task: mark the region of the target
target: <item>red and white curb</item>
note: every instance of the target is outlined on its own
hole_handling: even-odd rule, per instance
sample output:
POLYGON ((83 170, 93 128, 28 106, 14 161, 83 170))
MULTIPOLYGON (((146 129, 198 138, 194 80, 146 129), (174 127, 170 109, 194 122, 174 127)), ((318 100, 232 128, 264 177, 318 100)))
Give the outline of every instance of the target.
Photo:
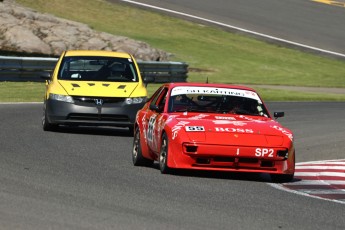
POLYGON ((288 183, 277 184, 273 183, 268 183, 273 187, 298 194, 321 199, 330 200, 336 202, 345 204, 345 159, 341 159, 339 160, 316 161, 310 162, 296 163, 295 175, 293 181, 288 183))

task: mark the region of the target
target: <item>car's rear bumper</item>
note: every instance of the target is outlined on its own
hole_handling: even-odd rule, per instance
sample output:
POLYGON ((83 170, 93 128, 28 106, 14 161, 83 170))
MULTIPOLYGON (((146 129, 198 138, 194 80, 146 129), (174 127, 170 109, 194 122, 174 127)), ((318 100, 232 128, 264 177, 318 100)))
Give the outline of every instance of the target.
POLYGON ((48 121, 53 124, 72 125, 99 126, 109 126, 128 127, 132 127, 135 121, 137 111, 143 107, 144 103, 138 104, 133 104, 129 105, 122 103, 117 103, 99 106, 95 104, 81 105, 53 100, 47 100, 45 106, 48 121))

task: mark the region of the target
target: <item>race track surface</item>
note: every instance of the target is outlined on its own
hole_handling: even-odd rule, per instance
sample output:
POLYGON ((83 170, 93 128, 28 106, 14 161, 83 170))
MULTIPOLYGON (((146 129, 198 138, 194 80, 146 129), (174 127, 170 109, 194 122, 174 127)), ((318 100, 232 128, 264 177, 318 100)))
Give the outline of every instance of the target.
MULTIPOLYGON (((108 128, 63 128, 58 132, 43 132, 40 122, 42 111, 42 104, 0 104, 1 123, 0 154, 0 229, 314 229, 345 229, 344 204, 299 195, 269 186, 270 180, 268 175, 197 172, 181 172, 176 175, 161 175, 157 166, 150 168, 133 166, 131 160, 131 148, 133 137, 129 136, 126 129, 108 128)), ((279 120, 296 133, 297 162, 344 158, 344 135, 345 103, 289 103, 269 103, 270 111, 285 111, 287 116, 279 120)))

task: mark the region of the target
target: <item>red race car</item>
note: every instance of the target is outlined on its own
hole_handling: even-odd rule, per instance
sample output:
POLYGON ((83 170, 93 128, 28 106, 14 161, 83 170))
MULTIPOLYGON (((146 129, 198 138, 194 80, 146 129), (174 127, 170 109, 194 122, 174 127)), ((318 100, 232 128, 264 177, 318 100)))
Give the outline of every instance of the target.
POLYGON ((223 84, 195 83, 169 83, 161 86, 152 96, 137 114, 135 123, 132 158, 134 166, 149 166, 158 160, 161 173, 172 173, 174 169, 187 169, 244 172, 269 173, 273 181, 285 182, 293 180, 295 168, 295 150, 293 142, 293 132, 279 124, 274 118, 285 116, 283 112, 275 112, 273 118, 260 97, 255 90, 246 87, 223 84))

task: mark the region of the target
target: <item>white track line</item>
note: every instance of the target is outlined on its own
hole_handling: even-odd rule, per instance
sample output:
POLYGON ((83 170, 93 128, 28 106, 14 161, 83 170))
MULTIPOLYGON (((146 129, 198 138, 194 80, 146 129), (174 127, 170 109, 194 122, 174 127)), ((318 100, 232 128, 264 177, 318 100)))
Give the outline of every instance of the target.
POLYGON ((341 170, 343 169, 345 173, 345 163, 344 166, 296 166, 296 170, 314 169, 320 169, 325 170, 323 169, 334 170, 341 170))
POLYGON ((345 184, 345 182, 342 180, 311 180, 300 180, 302 181, 297 181, 289 184, 292 186, 299 185, 340 185, 345 184))
POLYGON ((168 9, 147 4, 129 0, 120 0, 120 1, 129 3, 149 8, 166 12, 191 18, 210 23, 224 27, 254 35, 272 40, 281 42, 299 47, 301 47, 323 53, 329 54, 340 57, 345 58, 345 54, 340 53, 322 49, 295 42, 288 40, 283 39, 265 34, 260 33, 242 28, 223 23, 216 21, 189 14, 183 13, 181 12, 168 9))
POLYGON ((318 164, 334 164, 334 162, 337 164, 341 164, 345 163, 345 159, 340 159, 338 160, 324 160, 305 162, 296 163, 296 166, 303 165, 318 164))
MULTIPOLYGON (((333 172, 295 172, 295 175, 296 177, 301 176, 316 176, 314 177, 321 176, 329 176, 340 177, 344 177, 345 180, 345 177, 345 173, 333 172)), ((344 180, 344 185, 345 183, 345 182, 344 180)))
POLYGON ((308 197, 317 199, 322 200, 330 201, 338 203, 345 204, 345 201, 340 200, 336 200, 324 198, 316 196, 314 196, 310 194, 301 192, 296 190, 291 190, 283 187, 279 184, 269 183, 267 183, 271 186, 279 190, 286 191, 284 192, 289 192, 294 194, 298 194, 299 195, 308 197))

